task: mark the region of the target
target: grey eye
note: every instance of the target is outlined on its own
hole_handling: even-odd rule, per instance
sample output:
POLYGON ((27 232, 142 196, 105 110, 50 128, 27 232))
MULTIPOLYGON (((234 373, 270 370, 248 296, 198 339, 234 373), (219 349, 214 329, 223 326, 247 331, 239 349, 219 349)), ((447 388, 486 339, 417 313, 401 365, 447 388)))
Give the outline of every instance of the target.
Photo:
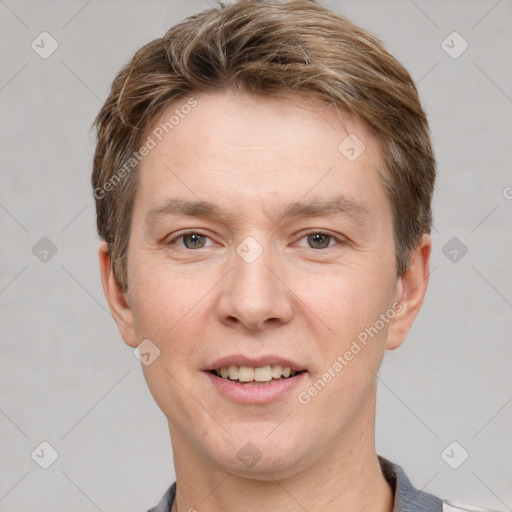
POLYGON ((204 247, 206 237, 200 234, 196 233, 190 233, 192 234, 187 234, 182 236, 183 241, 185 246, 186 247, 190 249, 195 249, 204 247), (187 241, 191 241, 188 244, 187 241))
POLYGON ((310 234, 307 238, 308 243, 311 248, 316 248, 320 249, 328 247, 332 237, 329 235, 321 233, 310 234))

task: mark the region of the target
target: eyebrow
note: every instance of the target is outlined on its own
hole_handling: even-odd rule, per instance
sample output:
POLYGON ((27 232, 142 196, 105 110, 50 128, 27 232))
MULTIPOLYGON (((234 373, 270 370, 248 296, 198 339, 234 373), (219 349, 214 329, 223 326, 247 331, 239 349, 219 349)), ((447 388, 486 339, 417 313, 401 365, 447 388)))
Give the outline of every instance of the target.
MULTIPOLYGON (((279 216, 279 220, 286 218, 309 217, 317 217, 341 214, 361 220, 365 220, 368 216, 368 212, 366 208, 345 197, 340 195, 330 199, 317 199, 306 202, 298 202, 289 204, 285 209, 283 213, 279 216)), ((161 216, 188 216, 200 218, 218 218, 228 220, 234 220, 240 216, 236 213, 229 213, 217 205, 210 202, 201 200, 195 201, 185 200, 172 198, 167 200, 162 205, 157 205, 151 208, 146 216, 146 220, 150 221, 161 216)))

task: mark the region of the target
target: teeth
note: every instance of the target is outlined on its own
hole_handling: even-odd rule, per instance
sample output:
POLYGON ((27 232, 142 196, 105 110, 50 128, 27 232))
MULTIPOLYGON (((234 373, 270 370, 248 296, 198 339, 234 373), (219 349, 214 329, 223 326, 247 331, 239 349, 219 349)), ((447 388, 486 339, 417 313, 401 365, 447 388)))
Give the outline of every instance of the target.
POLYGON ((254 371, 254 380, 258 382, 266 382, 272 380, 272 369, 270 365, 268 365, 264 367, 256 368, 254 371))
POLYGON ((273 365, 272 368, 272 377, 275 378, 280 378, 282 374, 282 367, 279 365, 273 365))
POLYGON ((254 380, 254 377, 255 373, 253 368, 246 366, 241 366, 239 367, 238 376, 238 380, 241 382, 249 382, 254 380))
POLYGON ((216 374, 220 377, 231 380, 237 380, 241 382, 269 382, 274 379, 287 378, 295 375, 296 372, 292 372, 290 367, 283 367, 280 365, 267 365, 262 367, 254 368, 247 366, 240 366, 230 365, 232 366, 220 368, 216 370, 216 374))
MULTIPOLYGON (((237 380, 239 375, 239 369, 237 366, 231 365, 233 366, 229 366, 228 371, 228 375, 230 380, 237 380)), ((222 368, 221 370, 221 375, 222 373, 222 368)))

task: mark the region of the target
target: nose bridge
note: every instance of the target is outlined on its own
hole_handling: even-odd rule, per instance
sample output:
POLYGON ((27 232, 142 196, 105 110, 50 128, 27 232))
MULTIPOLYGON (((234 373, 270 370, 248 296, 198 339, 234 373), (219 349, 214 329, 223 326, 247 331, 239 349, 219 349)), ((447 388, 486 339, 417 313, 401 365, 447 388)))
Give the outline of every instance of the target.
POLYGON ((275 284, 271 278, 272 274, 269 269, 275 259, 271 253, 268 243, 264 246, 251 237, 247 237, 236 249, 237 256, 234 259, 233 279, 242 287, 237 291, 243 295, 254 295, 253 299, 263 300, 271 296, 271 288, 275 288, 275 284))
POLYGON ((219 305, 219 313, 222 321, 232 321, 236 320, 252 329, 260 328, 268 324, 269 319, 273 322, 287 322, 291 319, 292 310, 287 289, 274 274, 278 256, 271 249, 268 238, 262 235, 258 240, 252 236, 246 237, 236 248, 233 260, 233 267, 230 273, 230 281, 224 289, 219 305))

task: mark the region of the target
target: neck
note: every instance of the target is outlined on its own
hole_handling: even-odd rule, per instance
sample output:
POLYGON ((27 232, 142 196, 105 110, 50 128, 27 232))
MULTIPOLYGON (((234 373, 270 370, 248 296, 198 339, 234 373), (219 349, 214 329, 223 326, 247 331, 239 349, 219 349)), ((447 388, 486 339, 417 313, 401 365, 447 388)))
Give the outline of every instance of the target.
POLYGON ((197 511, 202 512, 233 512, 241 510, 248 512, 267 510, 278 512, 302 511, 315 512, 392 512, 394 500, 393 490, 383 476, 374 445, 374 414, 369 407, 370 425, 359 425, 328 446, 324 453, 315 456, 314 462, 291 474, 283 475, 266 472, 254 478, 227 472, 201 454, 188 449, 185 439, 177 439, 177 432, 172 431, 173 449, 177 480, 177 492, 173 512, 197 511))

